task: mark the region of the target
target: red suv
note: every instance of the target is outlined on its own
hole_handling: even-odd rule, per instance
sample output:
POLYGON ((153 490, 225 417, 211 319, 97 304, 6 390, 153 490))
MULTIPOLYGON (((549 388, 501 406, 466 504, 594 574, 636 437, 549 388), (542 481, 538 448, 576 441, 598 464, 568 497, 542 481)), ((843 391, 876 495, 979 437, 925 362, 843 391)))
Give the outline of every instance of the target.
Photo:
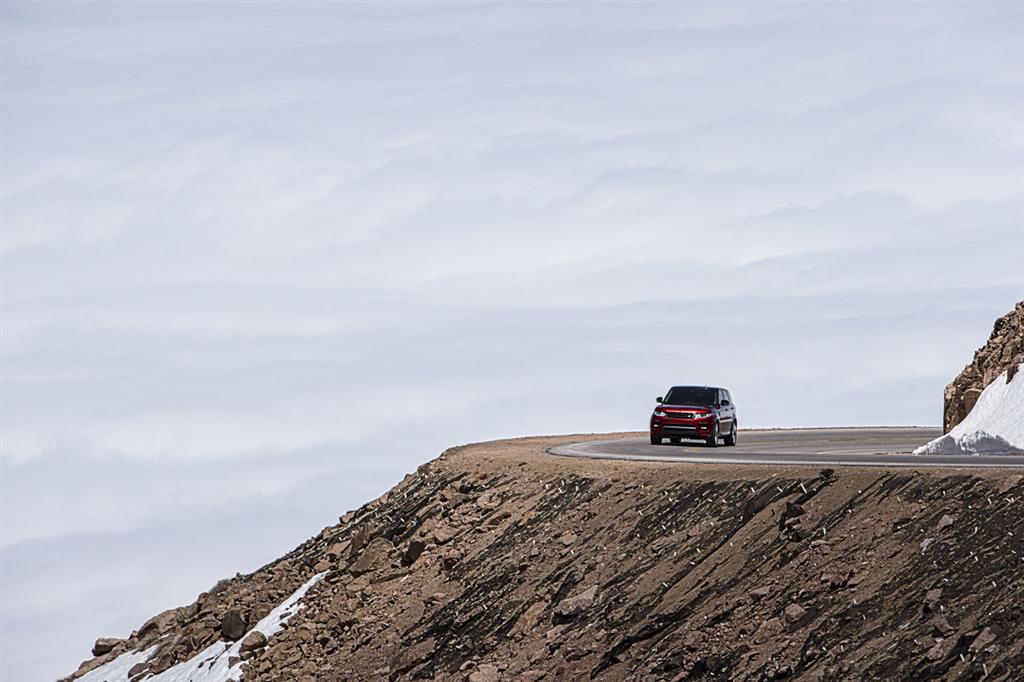
POLYGON ((721 388, 698 386, 673 386, 665 396, 656 398, 658 403, 650 419, 650 440, 652 445, 659 445, 666 436, 675 445, 683 438, 704 440, 709 447, 717 447, 719 438, 723 438, 726 446, 735 446, 737 441, 737 426, 736 411, 729 391, 721 388))

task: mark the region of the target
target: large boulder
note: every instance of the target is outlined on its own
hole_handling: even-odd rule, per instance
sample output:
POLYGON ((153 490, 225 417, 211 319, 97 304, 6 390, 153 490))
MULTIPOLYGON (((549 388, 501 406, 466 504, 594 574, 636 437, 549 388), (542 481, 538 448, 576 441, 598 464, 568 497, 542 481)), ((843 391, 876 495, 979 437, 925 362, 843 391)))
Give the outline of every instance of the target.
POLYGON ((943 424, 944 432, 948 433, 968 415, 984 389, 1004 372, 1008 372, 1006 382, 1012 381, 1019 365, 1024 362, 1024 301, 1019 301, 1012 311, 996 320, 992 333, 987 343, 977 350, 972 361, 945 389, 943 424))
POLYGON ((362 551, 350 566, 349 571, 355 577, 376 570, 387 569, 390 565, 391 556, 395 549, 392 543, 387 538, 379 537, 372 540, 362 551))
POLYGON ((101 656, 110 652, 117 646, 123 642, 124 640, 116 638, 98 638, 95 642, 92 651, 92 656, 101 656))
POLYGON ((232 609, 225 612, 221 620, 220 626, 221 634, 226 640, 233 641, 237 640, 243 636, 248 629, 246 621, 242 615, 238 610, 232 609))

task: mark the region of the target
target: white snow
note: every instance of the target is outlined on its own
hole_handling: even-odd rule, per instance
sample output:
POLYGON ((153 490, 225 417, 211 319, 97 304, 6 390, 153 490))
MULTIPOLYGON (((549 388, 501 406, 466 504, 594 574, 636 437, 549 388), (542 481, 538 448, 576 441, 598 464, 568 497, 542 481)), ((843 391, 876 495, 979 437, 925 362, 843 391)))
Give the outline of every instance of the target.
MULTIPOLYGON (((174 666, 156 675, 144 678, 145 682, 222 682, 241 679, 241 661, 230 667, 229 658, 238 656, 243 637, 229 646, 226 642, 218 641, 193 657, 174 666)), ((262 619, 245 636, 257 630, 269 638, 280 630, 283 624, 302 607, 301 601, 308 590, 325 576, 326 572, 314 576, 262 619)), ((138 663, 149 659, 156 650, 155 646, 143 651, 127 652, 81 677, 77 682, 128 682, 128 670, 138 663)))
POLYGON ((914 455, 993 454, 1024 454, 1024 365, 1021 365, 1011 382, 1006 381, 1007 372, 1003 373, 984 389, 968 416, 948 433, 915 450, 914 455))
POLYGON ((143 651, 130 651, 123 654, 111 661, 91 671, 78 679, 79 681, 92 682, 127 680, 129 670, 138 663, 146 661, 155 652, 157 647, 153 646, 143 651))

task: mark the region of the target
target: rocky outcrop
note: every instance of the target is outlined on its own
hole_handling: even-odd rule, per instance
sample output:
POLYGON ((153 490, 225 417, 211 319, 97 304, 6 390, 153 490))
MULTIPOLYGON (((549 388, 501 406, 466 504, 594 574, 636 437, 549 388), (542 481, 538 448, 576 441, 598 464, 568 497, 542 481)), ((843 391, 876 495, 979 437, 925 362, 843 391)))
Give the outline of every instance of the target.
POLYGON ((124 643, 124 640, 113 638, 98 638, 95 642, 92 651, 92 656, 102 656, 111 652, 119 645, 124 643))
POLYGON ((992 333, 987 343, 976 351, 973 360, 945 389, 944 402, 943 429, 947 433, 968 415, 982 392, 993 380, 1004 372, 1008 372, 1007 381, 1011 381, 1020 364, 1024 362, 1024 300, 1017 303, 1012 311, 996 320, 992 333))
POLYGON ((165 612, 107 652, 84 663, 77 676, 116 661, 91 679, 128 679, 105 674, 117 666, 139 681, 178 665, 166 678, 203 681, 213 676, 212 647, 248 681, 293 680, 680 680, 693 679, 764 680, 1017 679, 1024 666, 1024 640, 1019 636, 1024 597, 1019 558, 1024 555, 1024 477, 1010 470, 910 471, 665 465, 552 458, 543 450, 566 441, 550 438, 483 444, 456 449, 418 470, 385 496, 347 515, 271 565, 219 583, 189 606, 165 612), (251 628, 282 611, 287 611, 287 625, 263 634, 239 633, 234 616, 251 628), (176 673, 194 662, 188 676, 176 673))

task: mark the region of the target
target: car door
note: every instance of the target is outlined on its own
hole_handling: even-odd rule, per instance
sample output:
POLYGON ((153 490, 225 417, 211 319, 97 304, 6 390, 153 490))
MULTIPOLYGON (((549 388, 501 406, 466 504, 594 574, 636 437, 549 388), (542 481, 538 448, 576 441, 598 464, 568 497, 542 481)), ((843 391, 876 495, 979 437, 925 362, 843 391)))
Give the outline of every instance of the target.
POLYGON ((716 402, 720 405, 719 410, 719 421, 721 433, 726 434, 730 432, 732 423, 733 415, 731 404, 723 405, 723 402, 728 402, 728 395, 725 390, 719 389, 716 402))
POLYGON ((736 418, 736 410, 730 392, 726 390, 723 390, 724 398, 729 403, 727 407, 728 415, 728 423, 730 430, 736 418))

